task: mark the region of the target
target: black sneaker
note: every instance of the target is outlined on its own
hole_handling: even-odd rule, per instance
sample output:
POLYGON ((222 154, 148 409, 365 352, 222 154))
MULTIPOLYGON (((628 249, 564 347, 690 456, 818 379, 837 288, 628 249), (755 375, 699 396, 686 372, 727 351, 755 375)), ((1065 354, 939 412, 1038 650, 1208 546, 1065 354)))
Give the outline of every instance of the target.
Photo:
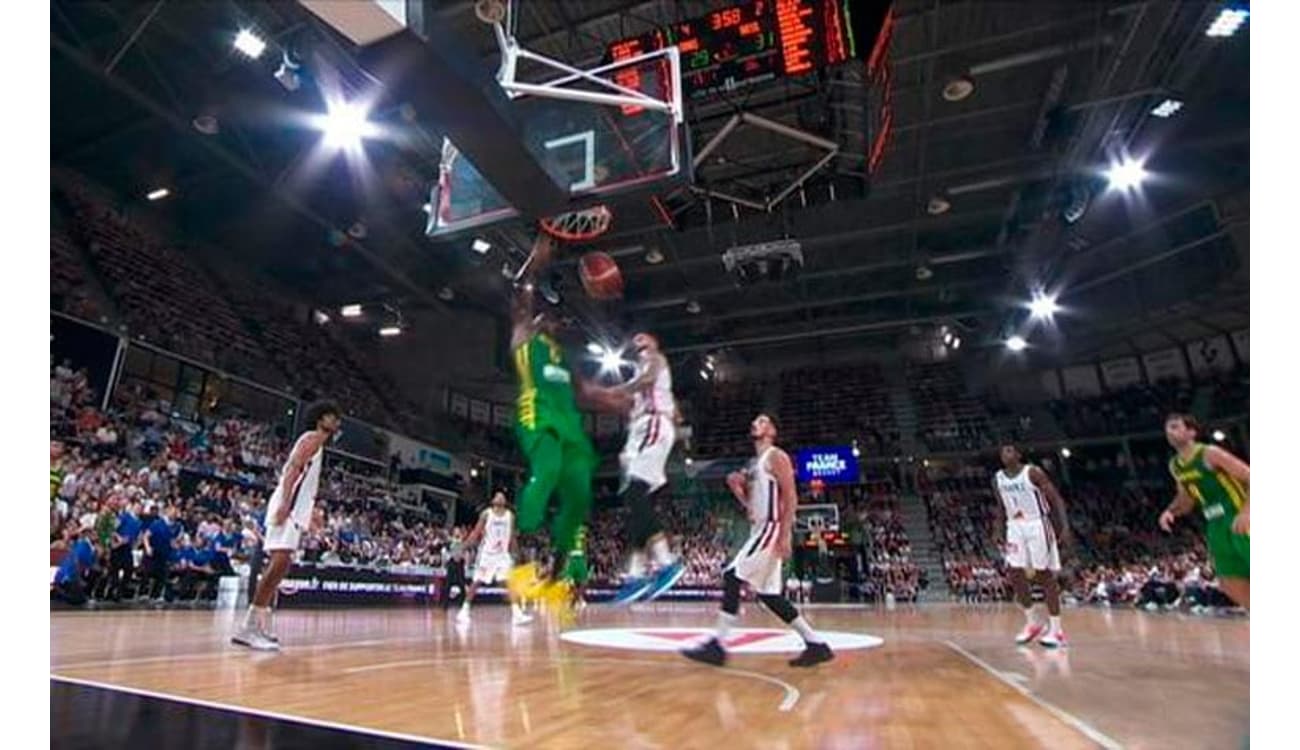
POLYGON ((811 667, 821 663, 831 661, 835 656, 827 644, 823 643, 809 643, 801 654, 788 662, 791 667, 811 667))
POLYGON ((694 648, 684 650, 680 653, 688 659, 716 666, 723 666, 726 661, 726 652, 716 637, 711 639, 707 642, 694 648))

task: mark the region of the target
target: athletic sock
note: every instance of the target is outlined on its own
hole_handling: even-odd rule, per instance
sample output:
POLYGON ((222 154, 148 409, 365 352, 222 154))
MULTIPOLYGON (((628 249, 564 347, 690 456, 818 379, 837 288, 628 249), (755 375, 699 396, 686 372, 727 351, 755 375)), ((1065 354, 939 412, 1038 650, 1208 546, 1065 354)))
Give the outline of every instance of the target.
POLYGON ((811 644, 815 644, 824 643, 824 641, 816 632, 804 617, 801 615, 791 621, 790 626, 797 631, 806 643, 811 644))
POLYGON ((719 611, 716 630, 716 636, 719 641, 724 641, 728 635, 738 616, 719 611))
POLYGON ((628 571, 629 578, 640 578, 645 576, 646 572, 646 556, 644 552, 636 551, 631 554, 628 571))
POLYGON ((1061 632, 1061 620, 1060 616, 1049 616, 1049 632, 1053 634, 1061 632))
POLYGON ((663 567, 674 563, 675 559, 670 550, 666 537, 662 534, 658 534, 651 542, 650 547, 651 554, 657 566, 663 567))

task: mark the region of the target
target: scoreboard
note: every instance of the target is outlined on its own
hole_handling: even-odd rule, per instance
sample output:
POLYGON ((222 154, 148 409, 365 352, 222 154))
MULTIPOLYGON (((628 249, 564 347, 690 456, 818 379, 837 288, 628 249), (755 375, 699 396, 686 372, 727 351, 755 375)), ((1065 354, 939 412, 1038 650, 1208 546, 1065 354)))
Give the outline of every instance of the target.
MULTIPOLYGON (((752 0, 611 43, 606 54, 609 61, 625 60, 670 46, 677 46, 681 54, 684 95, 694 98, 702 98, 786 76, 802 76, 856 59, 868 60, 884 27, 892 0, 752 0)), ((615 82, 636 89, 637 80, 619 80, 615 82)), ((624 72, 629 76, 639 75, 633 67, 624 72)))

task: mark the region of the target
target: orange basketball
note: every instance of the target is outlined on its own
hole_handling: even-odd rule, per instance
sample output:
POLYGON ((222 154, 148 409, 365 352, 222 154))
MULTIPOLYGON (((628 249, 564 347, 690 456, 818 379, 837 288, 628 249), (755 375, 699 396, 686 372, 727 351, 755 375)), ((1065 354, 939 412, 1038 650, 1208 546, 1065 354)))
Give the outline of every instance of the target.
POLYGON ((613 258, 604 252, 590 252, 580 258, 579 269, 582 285, 590 297, 600 300, 614 299, 622 296, 624 287, 621 271, 613 258))

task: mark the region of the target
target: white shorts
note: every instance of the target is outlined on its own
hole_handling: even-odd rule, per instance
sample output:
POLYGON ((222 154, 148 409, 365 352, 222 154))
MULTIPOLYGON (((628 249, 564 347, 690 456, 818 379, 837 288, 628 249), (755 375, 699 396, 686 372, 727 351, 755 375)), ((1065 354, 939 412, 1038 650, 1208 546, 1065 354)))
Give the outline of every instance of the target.
POLYGON ((294 551, 298 549, 303 529, 291 516, 285 523, 279 526, 268 526, 263 541, 263 550, 267 552, 279 550, 287 550, 294 551))
POLYGON ((1060 571, 1061 567, 1059 552, 1054 532, 1046 518, 1032 520, 1014 519, 1007 521, 1006 548, 1005 558, 1008 566, 1029 570, 1041 570, 1060 571))
POLYGON ((476 562, 473 574, 472 581, 478 583, 490 584, 494 582, 506 580, 513 565, 513 559, 508 554, 504 555, 484 555, 479 557, 476 562))
POLYGON ((753 530, 753 531, 727 569, 734 570, 736 577, 750 585, 757 594, 782 595, 782 575, 783 561, 772 554, 780 527, 774 522, 770 522, 753 530))
POLYGON ((675 425, 668 416, 660 414, 639 417, 631 423, 625 445, 619 457, 624 486, 633 479, 649 484, 651 493, 667 483, 665 467, 675 440, 675 425))

